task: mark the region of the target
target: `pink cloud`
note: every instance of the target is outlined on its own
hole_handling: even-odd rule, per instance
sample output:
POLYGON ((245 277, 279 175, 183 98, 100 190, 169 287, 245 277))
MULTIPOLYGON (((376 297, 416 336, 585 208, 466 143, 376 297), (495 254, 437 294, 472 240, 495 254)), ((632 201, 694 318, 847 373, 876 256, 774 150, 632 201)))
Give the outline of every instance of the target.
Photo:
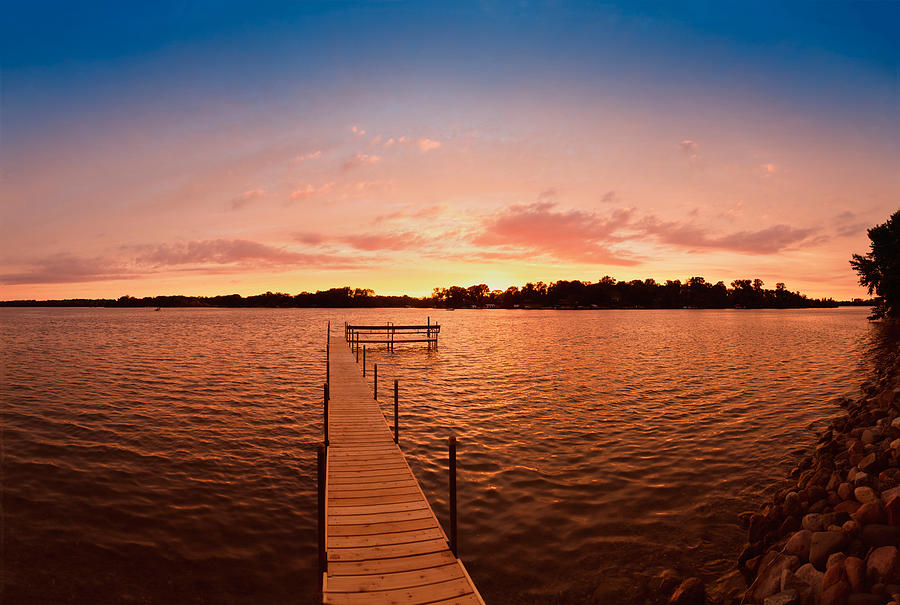
POLYGON ((415 248, 419 248, 428 242, 428 239, 416 233, 408 231, 402 232, 380 233, 367 233, 344 237, 340 238, 341 241, 357 249, 367 251, 390 250, 403 250, 415 248))
POLYGON ((357 135, 362 136, 366 134, 365 130, 360 128, 356 125, 352 125, 354 126, 351 126, 351 132, 352 132, 357 135))
POLYGON ((333 181, 322 185, 318 187, 308 184, 304 187, 299 188, 290 193, 290 200, 299 200, 306 199, 320 195, 326 194, 332 190, 334 186, 333 181))
POLYGON ((444 206, 440 204, 424 207, 426 208, 412 209, 409 207, 405 207, 398 211, 387 214, 380 215, 373 219, 373 224, 377 224, 388 221, 405 218, 435 218, 445 210, 444 206))
POLYGON ((696 159, 699 154, 698 144, 694 141, 689 139, 681 140, 680 146, 683 152, 687 155, 689 159, 696 159))
POLYGON ((246 205, 254 199, 264 196, 266 192, 264 189, 260 188, 250 190, 246 191, 240 195, 232 199, 231 204, 231 209, 236 210, 246 205))
POLYGON ((607 217, 579 210, 555 211, 553 203, 539 202, 528 205, 517 204, 490 218, 483 224, 481 233, 472 238, 472 242, 478 245, 494 246, 522 251, 523 255, 534 254, 548 254, 557 258, 582 263, 609 264, 627 266, 639 264, 639 260, 628 253, 611 250, 608 245, 622 241, 623 237, 616 232, 628 227, 633 215, 633 209, 617 209, 607 217))
POLYGON ((32 260, 28 271, 0 275, 0 283, 6 285, 68 283, 137 279, 165 271, 180 271, 211 274, 265 270, 283 271, 310 266, 338 269, 353 268, 365 265, 361 259, 331 254, 297 252, 242 239, 217 239, 127 247, 105 256, 79 257, 67 254, 58 254, 32 260))
POLYGON ((322 154, 320 150, 317 150, 309 153, 299 155, 294 157, 292 161, 294 164, 298 164, 302 163, 306 161, 320 158, 322 154))
POLYGON ((55 254, 31 261, 31 270, 17 273, 0 274, 0 283, 7 285, 58 283, 71 283, 131 279, 137 276, 133 267, 129 267, 101 257, 78 257, 68 254, 55 254))
POLYGON ((773 254, 797 245, 820 243, 822 238, 810 239, 817 229, 811 228, 795 228, 781 224, 755 231, 740 231, 718 236, 710 235, 707 229, 685 223, 660 221, 657 217, 651 216, 645 218, 637 225, 642 232, 654 236, 660 241, 664 243, 690 249, 717 249, 758 254, 773 254))
POLYGON ((350 170, 360 166, 374 164, 380 161, 380 156, 360 153, 356 153, 345 161, 342 166, 343 171, 350 170))

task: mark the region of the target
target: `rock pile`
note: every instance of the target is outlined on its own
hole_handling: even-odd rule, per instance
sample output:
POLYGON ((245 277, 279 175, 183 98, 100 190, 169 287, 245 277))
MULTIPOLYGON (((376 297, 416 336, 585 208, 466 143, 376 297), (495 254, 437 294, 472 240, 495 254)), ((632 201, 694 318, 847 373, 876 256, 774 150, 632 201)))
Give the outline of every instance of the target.
POLYGON ((671 578, 662 595, 672 605, 699 605, 705 603, 720 605, 754 604, 769 605, 900 605, 900 429, 900 358, 879 380, 864 386, 862 398, 842 402, 848 414, 833 420, 818 440, 815 450, 792 473, 795 484, 776 493, 762 512, 741 514, 741 520, 747 530, 748 542, 737 560, 737 568, 708 586, 698 588, 696 577, 674 586, 671 578))

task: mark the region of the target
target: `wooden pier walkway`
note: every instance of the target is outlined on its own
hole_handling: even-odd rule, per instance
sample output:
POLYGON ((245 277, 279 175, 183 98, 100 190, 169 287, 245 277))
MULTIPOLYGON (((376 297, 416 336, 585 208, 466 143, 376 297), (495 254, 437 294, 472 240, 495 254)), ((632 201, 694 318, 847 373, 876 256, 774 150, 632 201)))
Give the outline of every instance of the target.
POLYGON ((353 356, 348 349, 344 334, 332 334, 330 344, 330 397, 328 412, 327 480, 325 490, 325 538, 327 567, 323 574, 322 592, 324 604, 436 604, 485 605, 462 562, 451 551, 448 540, 411 470, 353 356))

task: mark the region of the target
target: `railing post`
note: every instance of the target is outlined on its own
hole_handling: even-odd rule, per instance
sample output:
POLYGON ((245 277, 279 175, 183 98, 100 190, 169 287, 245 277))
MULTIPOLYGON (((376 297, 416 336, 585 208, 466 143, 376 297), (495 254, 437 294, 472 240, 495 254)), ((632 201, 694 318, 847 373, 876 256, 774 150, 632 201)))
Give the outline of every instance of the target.
POLYGON ((399 425, 398 418, 399 420, 398 407, 398 381, 396 378, 394 381, 394 439, 395 443, 398 443, 399 431, 399 425))
POLYGON ((449 438, 449 497, 450 519, 450 548, 453 554, 458 558, 457 523, 457 497, 456 474, 456 436, 452 434, 449 438))
POLYGON ((373 363, 373 375, 374 399, 377 400, 378 386, 378 374, 377 363, 373 363))
POLYGON ((357 332, 355 337, 356 341, 356 363, 359 363, 359 333, 357 332))
POLYGON ((319 569, 320 573, 327 573, 326 535, 326 513, 325 509, 326 503, 326 481, 327 477, 326 446, 320 443, 317 452, 318 484, 318 535, 319 557, 319 569))
POLYGON ((324 444, 329 446, 329 408, 330 392, 329 385, 326 381, 324 385, 323 410, 324 416, 323 420, 324 444))
POLYGON ((364 378, 366 375, 366 345, 363 345, 362 356, 362 372, 364 378))

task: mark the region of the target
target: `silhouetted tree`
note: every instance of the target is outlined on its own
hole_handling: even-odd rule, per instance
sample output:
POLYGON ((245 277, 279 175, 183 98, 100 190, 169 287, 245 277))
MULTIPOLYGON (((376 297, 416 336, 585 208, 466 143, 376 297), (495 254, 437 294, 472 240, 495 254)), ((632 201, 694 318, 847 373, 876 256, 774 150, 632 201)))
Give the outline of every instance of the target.
POLYGON ((871 241, 870 250, 866 255, 853 254, 850 264, 859 275, 859 283, 867 287, 870 295, 874 293, 879 295, 869 319, 895 318, 900 317, 900 210, 898 210, 884 223, 868 229, 868 236, 871 241))

